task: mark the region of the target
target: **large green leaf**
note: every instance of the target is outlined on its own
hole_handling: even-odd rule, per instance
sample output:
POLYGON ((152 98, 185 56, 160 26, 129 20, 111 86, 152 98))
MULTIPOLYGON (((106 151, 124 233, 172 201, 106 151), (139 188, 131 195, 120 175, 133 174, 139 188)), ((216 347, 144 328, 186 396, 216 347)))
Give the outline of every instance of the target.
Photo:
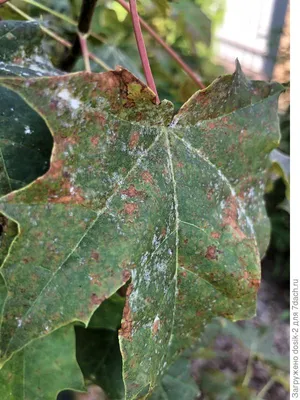
POLYGON ((58 393, 67 388, 83 391, 85 390, 82 374, 75 357, 75 348, 74 327, 71 325, 59 329, 51 334, 33 342, 12 357, 4 366, 0 371, 0 394, 1 400, 55 400, 58 393))
POLYGON ((262 204, 256 195, 241 196, 246 166, 250 182, 261 187, 267 156, 261 157, 278 142, 276 102, 282 86, 268 83, 247 83, 239 68, 234 75, 221 78, 191 99, 172 121, 172 105, 165 101, 156 106, 154 94, 127 71, 122 69, 101 74, 78 73, 57 77, 30 79, 1 79, 2 83, 16 91, 45 119, 53 134, 54 145, 50 170, 30 185, 1 199, 1 212, 20 223, 20 232, 2 268, 9 292, 5 305, 2 326, 1 346, 3 362, 29 342, 75 320, 88 323, 95 309, 130 278, 120 337, 126 398, 133 399, 147 394, 177 355, 197 338, 205 325, 215 316, 221 315, 234 320, 251 317, 255 311, 256 294, 260 278, 260 263, 255 233, 250 217, 257 221, 256 208, 262 204), (241 132, 249 132, 243 146, 237 145, 241 132), (207 99, 199 110, 198 97, 207 99), (265 142, 270 135, 271 143, 267 150, 265 142), (229 143, 236 144, 236 152, 229 147, 229 143), (17 320, 23 324, 18 328, 17 320))
MULTIPOLYGON (((81 371, 76 361, 75 352, 76 347, 74 329, 73 325, 68 325, 38 340, 34 341, 12 357, 3 367, 0 371, 0 396, 1 400, 55 400, 58 392, 66 388, 70 388, 83 391, 85 390, 81 371)), ((7 291, 2 277, 0 274, 0 310, 2 310, 5 300, 7 291)), ((22 321, 17 319, 18 327, 21 327, 22 321)))

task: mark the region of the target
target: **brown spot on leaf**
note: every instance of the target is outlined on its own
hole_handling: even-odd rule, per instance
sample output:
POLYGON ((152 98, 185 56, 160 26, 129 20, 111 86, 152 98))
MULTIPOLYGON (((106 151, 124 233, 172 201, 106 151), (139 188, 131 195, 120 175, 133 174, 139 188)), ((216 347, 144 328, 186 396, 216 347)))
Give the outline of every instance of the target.
POLYGON ((52 111, 56 111, 58 103, 59 102, 53 99, 51 99, 50 104, 50 110, 52 111))
POLYGON ((93 114, 93 117, 101 127, 105 127, 104 126, 106 122, 106 120, 105 116, 99 113, 95 113, 97 114, 93 114))
POLYGON ((77 195, 72 196, 68 195, 69 196, 64 196, 57 198, 48 198, 48 201, 52 203, 58 203, 67 204, 71 203, 76 204, 81 204, 83 203, 85 199, 79 195, 75 194, 77 195))
POLYGON ((123 282, 127 282, 131 277, 131 272, 128 270, 123 270, 122 272, 122 276, 123 282))
POLYGON ((211 187, 210 189, 208 189, 207 194, 207 198, 210 202, 212 200, 212 196, 214 192, 214 191, 211 187))
POLYGON ((211 237, 215 239, 219 239, 221 235, 219 234, 221 233, 216 232, 212 232, 211 235, 211 237))
POLYGON ((23 61, 22 57, 14 57, 13 59, 13 63, 16 64, 21 64, 23 61))
POLYGON ((51 175, 51 177, 55 179, 56 178, 60 177, 62 173, 62 169, 64 162, 64 161, 60 159, 58 160, 54 160, 52 161, 48 172, 47 175, 51 175))
POLYGON ((121 336, 126 339, 131 341, 132 339, 132 323, 131 310, 129 304, 129 298, 131 293, 133 289, 133 285, 131 284, 130 284, 127 289, 127 293, 126 300, 123 312, 123 317, 121 325, 121 328, 119 332, 120 336, 121 336))
POLYGON ((129 142, 129 147, 131 150, 135 148, 136 148, 137 144, 138 144, 140 136, 139 132, 136 131, 134 132, 130 135, 129 142))
POLYGON ((252 287, 258 289, 260 285, 260 279, 252 278, 247 271, 244 271, 243 277, 247 282, 248 280, 248 285, 251 289, 252 287))
POLYGON ((250 279, 249 282, 249 287, 252 287, 258 290, 260 285, 260 280, 258 279, 250 279))
POLYGON ((244 257, 239 257, 239 260, 241 264, 243 267, 247 267, 247 263, 244 257))
POLYGON ((99 253, 95 251, 92 251, 91 256, 91 258, 95 260, 95 261, 99 261, 100 257, 99 253))
POLYGON ((178 162, 177 165, 178 168, 181 168, 185 165, 181 162, 178 162))
POLYGON ((214 246, 208 246, 206 251, 205 258, 212 260, 217 259, 218 259, 216 247, 214 246))
POLYGON ((144 193, 145 192, 136 190, 135 186, 133 184, 131 185, 130 185, 128 189, 121 191, 121 193, 126 195, 127 196, 131 198, 134 197, 143 197, 144 193))
POLYGON ((96 285, 100 287, 102 286, 101 279, 101 274, 95 274, 91 273, 90 275, 89 273, 89 276, 91 284, 92 284, 96 285))
POLYGON ((33 261, 35 259, 32 257, 25 257, 25 259, 24 257, 22 261, 26 264, 33 261))
POLYGON ((243 276, 245 280, 248 280, 249 275, 248 271, 244 271, 244 272, 243 276))
POLYGON ((142 176, 143 181, 147 183, 153 184, 154 180, 153 182, 153 178, 151 174, 147 171, 143 171, 142 176))
POLYGON ((131 215, 137 211, 138 209, 138 205, 134 203, 125 203, 124 208, 125 215, 126 214, 131 215))
POLYGON ((153 324, 152 329, 152 333, 154 337, 160 328, 160 319, 158 318, 156 318, 153 324))
POLYGON ((90 138, 90 140, 93 145, 94 146, 96 147, 98 145, 99 141, 99 136, 94 136, 90 138))
POLYGON ((90 300, 92 305, 100 305, 106 298, 106 296, 104 295, 100 297, 98 297, 94 292, 91 296, 90 300))
POLYGON ((227 206, 224 210, 223 227, 230 226, 233 230, 236 237, 236 238, 243 239, 247 237, 244 233, 240 228, 238 224, 238 219, 237 200, 233 197, 231 196, 226 199, 226 206, 227 206))

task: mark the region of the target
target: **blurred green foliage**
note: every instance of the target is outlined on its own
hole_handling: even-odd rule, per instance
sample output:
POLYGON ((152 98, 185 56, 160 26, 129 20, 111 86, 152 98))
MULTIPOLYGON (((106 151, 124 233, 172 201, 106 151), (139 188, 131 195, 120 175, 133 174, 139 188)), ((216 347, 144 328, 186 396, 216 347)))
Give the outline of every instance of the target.
MULTIPOLYGON (((140 16, 165 40, 202 79, 204 84, 207 85, 224 72, 223 67, 215 63, 213 55, 213 39, 215 30, 222 21, 225 8, 225 0, 145 0, 138 2, 140 16)), ((118 64, 128 69, 139 77, 144 78, 132 28, 131 18, 119 3, 109 0, 98 0, 93 18, 91 31, 102 39, 98 40, 93 37, 89 37, 89 49, 106 63, 113 70, 118 64)), ((161 99, 169 99, 178 107, 192 95, 199 88, 186 74, 181 68, 150 35, 147 31, 143 30, 145 42, 158 91, 161 99)), ((32 17, 40 19, 43 24, 59 34, 67 40, 72 41, 76 32, 76 27, 36 7, 21 0, 16 0, 15 4, 32 17)), ((81 0, 46 0, 40 3, 56 11, 77 21, 80 12, 81 0)), ((45 38, 48 53, 52 55, 52 60, 57 66, 65 51, 62 45, 49 38, 45 38)), ((8 6, 0 10, 0 16, 4 19, 12 18, 21 19, 18 15, 12 13, 8 6)), ((80 58, 75 66, 74 70, 83 70, 83 62, 80 58)), ((99 73, 102 69, 97 64, 92 63, 92 70, 99 73)))
MULTIPOLYGON (((263 264, 263 272, 266 278, 270 278, 282 285, 289 286, 290 268, 290 225, 289 200, 287 197, 287 185, 286 178, 278 176, 272 184, 271 190, 268 190, 265 197, 267 210, 271 223, 272 228, 270 245, 263 264)), ((289 156, 290 150, 290 107, 288 107, 286 111, 280 116, 281 140, 279 148, 285 156, 289 156)))
MULTIPOLYGON (((273 327, 267 326, 258 326, 249 321, 237 324, 220 317, 207 326, 200 343, 193 355, 196 360, 196 374, 201 393, 200 400, 250 400, 273 399, 272 395, 280 390, 287 395, 289 388, 289 357, 281 355, 274 345, 274 334, 273 327), (268 393, 270 397, 264 397, 268 393)), ((278 399, 282 398, 278 392, 278 399)))

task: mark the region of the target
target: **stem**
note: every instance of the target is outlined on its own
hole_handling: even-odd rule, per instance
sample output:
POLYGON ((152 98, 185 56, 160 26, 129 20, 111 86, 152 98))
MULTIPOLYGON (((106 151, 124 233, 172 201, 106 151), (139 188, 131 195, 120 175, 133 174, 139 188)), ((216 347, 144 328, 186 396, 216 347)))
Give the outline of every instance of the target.
POLYGON ((270 379, 257 395, 257 400, 259 400, 263 399, 266 394, 275 382, 274 378, 272 376, 270 379))
POLYGON ((68 72, 72 69, 78 58, 81 54, 83 55, 86 71, 90 70, 89 60, 87 56, 88 52, 86 39, 89 32, 90 26, 97 0, 82 0, 81 9, 78 24, 77 35, 74 40, 71 48, 69 52, 60 62, 60 67, 68 72))
MULTIPOLYGON (((206 88, 201 79, 183 60, 157 33, 140 17, 139 16, 139 20, 141 24, 148 32, 166 51, 174 60, 198 86, 202 89, 206 88)), ((126 11, 130 13, 130 8, 126 1, 122 0, 116 0, 126 11)))
MULTIPOLYGON (((72 48, 72 43, 71 43, 49 29, 45 27, 40 23, 40 27, 43 32, 64 46, 68 48, 72 48)), ((14 5, 9 2, 5 4, 8 6, 13 10, 20 15, 26 20, 31 21, 35 21, 35 19, 34 19, 14 5)), ((99 65, 105 70, 110 70, 111 68, 105 64, 102 60, 92 53, 88 52, 90 60, 91 59, 99 65)))
POLYGON ((79 33, 79 39, 82 52, 85 68, 86 72, 91 72, 90 64, 89 59, 89 54, 88 50, 87 43, 86 35, 81 35, 83 34, 79 33))
POLYGON ((159 99, 155 83, 153 77, 149 61, 145 44, 142 33, 140 24, 140 20, 137 9, 136 0, 130 0, 130 10, 132 19, 133 27, 136 39, 137 45, 141 60, 145 75, 148 87, 156 94, 156 103, 159 104, 159 99))
POLYGON ((244 379, 242 383, 242 386, 248 386, 252 376, 252 368, 253 354, 251 350, 250 351, 248 359, 246 371, 244 379))

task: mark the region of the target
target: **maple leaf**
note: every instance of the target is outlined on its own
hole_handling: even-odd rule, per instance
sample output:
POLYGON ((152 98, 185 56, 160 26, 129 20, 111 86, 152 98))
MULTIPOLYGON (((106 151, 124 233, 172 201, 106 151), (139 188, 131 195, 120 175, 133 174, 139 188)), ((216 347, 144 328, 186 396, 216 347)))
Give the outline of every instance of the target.
POLYGON ((130 279, 120 335, 126 400, 147 394, 177 355, 197 338, 203 328, 213 317, 221 315, 234 320, 251 317, 255 313, 256 295, 260 279, 260 260, 257 241, 265 238, 267 222, 259 195, 263 189, 264 172, 268 165, 268 154, 280 139, 275 107, 282 85, 247 81, 238 65, 235 74, 218 79, 208 88, 195 94, 173 119, 173 106, 167 100, 156 106, 154 94, 136 78, 124 69, 99 74, 81 73, 45 78, 1 78, 0 83, 17 92, 44 118, 53 135, 54 144, 49 171, 26 187, 1 198, 0 211, 19 223, 19 233, 2 268, 8 291, 3 311, 1 345, 3 362, 30 342, 74 321, 82 321, 87 325, 97 307, 130 279))

